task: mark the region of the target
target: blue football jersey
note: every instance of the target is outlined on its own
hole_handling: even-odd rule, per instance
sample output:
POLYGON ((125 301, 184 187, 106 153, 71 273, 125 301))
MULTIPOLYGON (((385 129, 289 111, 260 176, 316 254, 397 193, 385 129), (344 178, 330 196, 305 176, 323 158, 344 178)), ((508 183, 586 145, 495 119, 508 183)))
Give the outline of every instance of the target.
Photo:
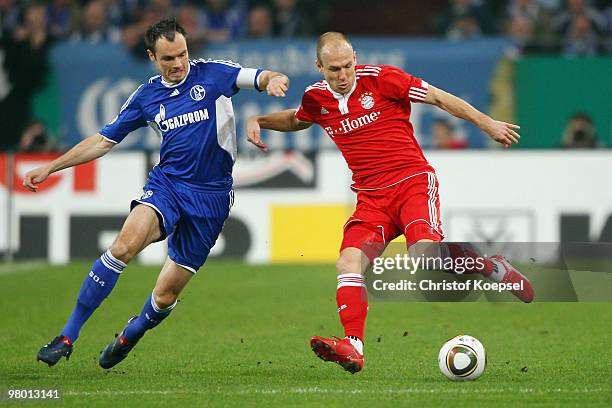
POLYGON ((101 136, 114 143, 120 143, 132 130, 149 125, 154 129, 161 139, 160 160, 156 170, 161 171, 172 180, 197 188, 212 189, 230 189, 232 184, 232 169, 236 156, 236 133, 233 109, 230 98, 242 88, 258 89, 257 80, 261 70, 242 67, 230 61, 210 60, 190 60, 188 73, 181 83, 174 84, 166 82, 161 75, 153 77, 146 83, 139 86, 127 100, 116 117, 100 131, 101 136))

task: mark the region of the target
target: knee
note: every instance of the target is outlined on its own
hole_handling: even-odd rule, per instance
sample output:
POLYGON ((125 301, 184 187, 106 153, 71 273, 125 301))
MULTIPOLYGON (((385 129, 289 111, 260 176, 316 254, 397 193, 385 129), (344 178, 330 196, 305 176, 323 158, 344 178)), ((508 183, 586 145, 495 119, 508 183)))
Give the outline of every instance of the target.
POLYGON ((135 245, 131 244, 128 240, 121 236, 119 236, 113 243, 110 248, 111 254, 117 259, 127 264, 137 255, 137 250, 135 245))
POLYGON ((173 305, 177 301, 178 294, 171 291, 163 290, 159 290, 155 289, 153 293, 153 298, 158 308, 162 309, 166 309, 173 305))
POLYGON ((341 256, 336 263, 336 270, 338 275, 350 273, 356 273, 361 274, 363 269, 360 260, 356 260, 346 256, 341 256))

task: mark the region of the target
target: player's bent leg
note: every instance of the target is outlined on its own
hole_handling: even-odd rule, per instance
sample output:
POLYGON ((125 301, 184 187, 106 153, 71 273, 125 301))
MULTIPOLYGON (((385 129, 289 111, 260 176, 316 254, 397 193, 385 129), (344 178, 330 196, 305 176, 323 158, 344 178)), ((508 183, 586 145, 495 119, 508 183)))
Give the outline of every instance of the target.
POLYGON ((534 298, 534 290, 529 280, 514 267, 501 255, 496 255, 488 258, 477 252, 477 250, 469 245, 458 243, 444 243, 440 245, 441 256, 444 258, 450 257, 454 260, 460 259, 462 264, 467 264, 468 260, 474 265, 479 265, 473 269, 466 270, 462 273, 477 273, 495 282, 512 284, 519 287, 510 291, 518 298, 525 303, 530 303, 534 298))
POLYGON ((64 355, 68 360, 73 348, 73 344, 78 338, 81 328, 93 313, 110 294, 127 263, 146 246, 161 237, 161 229, 157 215, 153 209, 143 205, 138 205, 128 216, 121 231, 110 249, 94 262, 81 287, 76 303, 66 324, 59 335, 38 351, 37 360, 45 362, 50 366, 55 365, 64 355))
POLYGON ((224 223, 228 216, 233 198, 233 191, 203 192, 182 190, 181 194, 169 196, 166 201, 171 202, 173 206, 166 205, 164 201, 151 202, 155 197, 159 197, 162 191, 153 192, 149 201, 137 201, 158 208, 163 208, 164 217, 161 221, 167 226, 167 232, 172 226, 173 232, 168 241, 168 259, 161 272, 153 292, 146 301, 139 316, 132 318, 119 336, 104 349, 100 356, 100 365, 104 368, 112 367, 124 359, 134 346, 147 331, 155 327, 168 316, 175 306, 179 294, 193 275, 205 262, 209 253, 221 231, 224 223))
POLYGON ((120 232, 110 247, 110 251, 114 258, 126 264, 130 262, 134 257, 150 244, 160 239, 163 235, 162 226, 160 225, 158 213, 152 208, 146 205, 136 205, 128 216, 120 232))
MULTIPOLYGON (((433 245, 428 245, 432 240, 424 239, 409 247, 410 256, 424 256, 430 258, 442 258, 440 264, 446 264, 445 260, 449 258, 453 260, 452 264, 457 264, 458 260, 463 265, 471 264, 476 266, 474 268, 463 271, 460 273, 477 273, 496 282, 511 284, 519 289, 512 289, 511 292, 522 301, 529 304, 534 298, 534 290, 529 280, 523 275, 502 256, 496 255, 489 258, 483 256, 470 246, 465 244, 455 243, 441 243, 433 245)), ((454 270, 448 270, 448 272, 459 273, 454 270)))
POLYGON ((153 292, 146 301, 139 315, 131 318, 121 333, 111 342, 105 348, 100 354, 99 363, 102 368, 110 369, 126 358, 129 353, 147 331, 159 325, 164 319, 168 317, 176 305, 178 296, 194 274, 168 258, 159 276, 153 292))

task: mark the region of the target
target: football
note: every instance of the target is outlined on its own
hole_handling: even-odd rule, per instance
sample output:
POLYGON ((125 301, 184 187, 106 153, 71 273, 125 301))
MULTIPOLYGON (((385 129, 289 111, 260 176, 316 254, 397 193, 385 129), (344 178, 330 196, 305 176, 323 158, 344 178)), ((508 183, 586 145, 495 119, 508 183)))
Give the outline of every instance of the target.
POLYGON ((480 377, 484 372, 486 365, 486 357, 485 348, 479 340, 469 335, 459 335, 445 342, 440 350, 438 359, 439 367, 443 374, 452 381, 463 381, 474 380, 480 377))

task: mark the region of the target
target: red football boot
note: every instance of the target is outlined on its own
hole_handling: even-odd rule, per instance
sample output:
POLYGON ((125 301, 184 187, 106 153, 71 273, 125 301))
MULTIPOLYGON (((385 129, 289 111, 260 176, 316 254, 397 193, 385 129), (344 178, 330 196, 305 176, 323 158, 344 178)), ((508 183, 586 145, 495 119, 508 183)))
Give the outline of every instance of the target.
POLYGON ((334 336, 334 339, 325 338, 318 336, 314 336, 310 342, 311 348, 318 357, 325 361, 332 361, 337 363, 342 366, 345 370, 353 374, 362 370, 364 359, 362 354, 353 346, 348 338, 341 339, 334 336))
POLYGON ((497 267, 497 271, 494 272, 491 277, 498 282, 514 284, 515 283, 522 283, 522 290, 511 290, 512 293, 522 301, 526 303, 532 302, 534 298, 534 290, 529 280, 512 266, 503 256, 496 255, 489 258, 494 261, 497 267), (496 276, 492 277, 494 273, 496 276))

